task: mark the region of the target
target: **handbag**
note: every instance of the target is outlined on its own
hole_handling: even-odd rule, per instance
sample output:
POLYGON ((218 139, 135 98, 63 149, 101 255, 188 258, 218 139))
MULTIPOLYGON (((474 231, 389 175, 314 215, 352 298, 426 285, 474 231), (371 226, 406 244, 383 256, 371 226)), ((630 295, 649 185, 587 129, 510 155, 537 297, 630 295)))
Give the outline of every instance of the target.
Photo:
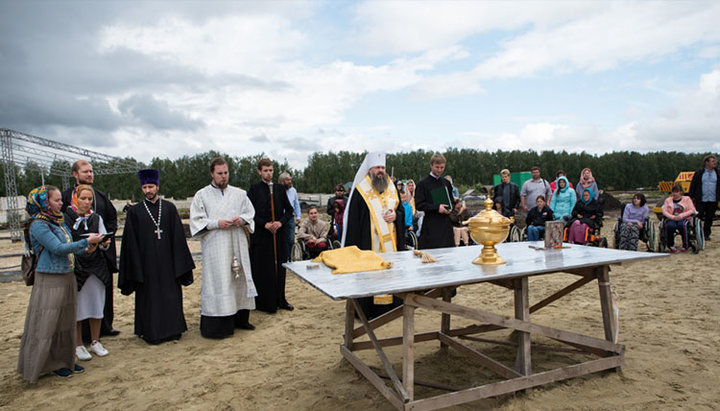
POLYGON ((39 247, 38 252, 35 253, 29 241, 29 230, 30 224, 28 224, 24 230, 26 241, 26 248, 25 252, 21 258, 21 269, 22 277, 27 287, 34 285, 35 272, 40 255, 43 251, 43 247, 39 247))
POLYGON ((39 257, 43 250, 43 247, 39 247, 39 250, 37 254, 34 253, 32 249, 26 250, 25 254, 21 258, 21 267, 22 277, 27 287, 28 286, 32 286, 34 282, 35 273, 39 257))

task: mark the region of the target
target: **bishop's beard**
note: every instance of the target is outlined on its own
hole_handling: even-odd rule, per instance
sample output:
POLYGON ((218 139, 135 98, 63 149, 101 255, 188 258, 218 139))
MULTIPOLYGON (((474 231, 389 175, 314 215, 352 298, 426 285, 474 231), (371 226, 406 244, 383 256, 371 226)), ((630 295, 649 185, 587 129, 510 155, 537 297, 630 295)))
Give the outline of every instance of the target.
POLYGON ((375 189, 376 190, 380 193, 383 193, 387 187, 387 180, 384 174, 383 175, 379 175, 375 174, 377 175, 371 177, 372 184, 375 189))

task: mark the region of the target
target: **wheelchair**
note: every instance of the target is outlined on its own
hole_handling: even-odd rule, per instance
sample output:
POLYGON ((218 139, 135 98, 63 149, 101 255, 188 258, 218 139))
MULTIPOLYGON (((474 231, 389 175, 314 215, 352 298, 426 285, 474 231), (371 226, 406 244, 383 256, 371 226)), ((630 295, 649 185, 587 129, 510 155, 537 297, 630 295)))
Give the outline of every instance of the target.
MULTIPOLYGON (((606 248, 608 248, 608 243, 607 239, 602 235, 601 231, 604 224, 601 217, 597 222, 597 228, 593 229, 586 226, 585 237, 587 241, 582 245, 606 248)), ((574 220, 570 220, 566 225, 563 231, 563 242, 567 242, 568 238, 569 230, 570 226, 574 220)))
MULTIPOLYGON (((658 248, 658 231, 656 225, 652 222, 651 222, 649 216, 643 222, 643 226, 639 233, 638 242, 644 242, 649 252, 656 252, 658 248)), ((621 233, 620 229, 623 222, 622 218, 625 208, 629 204, 623 204, 620 211, 620 214, 613 226, 613 235, 614 241, 613 248, 619 249, 621 233)))
MULTIPOLYGON (((306 260, 316 257, 317 255, 314 256, 310 255, 310 252, 304 241, 296 238, 296 239, 290 251, 290 258, 292 262, 306 260)), ((340 247, 340 242, 336 240, 332 240, 328 239, 327 247, 320 251, 335 249, 340 247)))
MULTIPOLYGON (((693 253, 696 254, 705 249, 705 243, 703 227, 703 223, 697 212, 688 218, 689 222, 688 227, 688 244, 693 253)), ((658 245, 657 250, 660 252, 668 252, 667 243, 667 234, 664 226, 665 224, 665 218, 663 214, 657 226, 658 240, 658 245)), ((677 235, 674 232, 673 235, 677 235)))
MULTIPOLYGON (((523 239, 523 235, 525 232, 525 226, 521 230, 518 226, 516 222, 512 222, 509 229, 507 239, 506 237, 505 242, 515 242, 526 241, 523 239)), ((525 240, 527 237, 525 234, 525 240)))
POLYGON ((418 239, 416 233, 412 230, 406 230, 405 235, 405 250, 417 250, 418 248, 418 239))

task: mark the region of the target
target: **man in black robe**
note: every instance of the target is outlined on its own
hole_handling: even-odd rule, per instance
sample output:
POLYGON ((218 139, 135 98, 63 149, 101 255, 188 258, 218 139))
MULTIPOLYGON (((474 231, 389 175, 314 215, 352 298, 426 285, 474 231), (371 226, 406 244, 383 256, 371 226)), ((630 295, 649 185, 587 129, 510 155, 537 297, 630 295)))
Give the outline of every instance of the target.
MULTIPOLYGON (((404 210, 394 185, 386 174, 385 165, 385 152, 372 152, 367 154, 356 175, 350 195, 344 218, 343 246, 349 246, 354 245, 363 250, 372 250, 378 253, 404 250, 405 241, 404 210), (395 234, 393 245, 387 242, 381 245, 382 241, 378 232, 382 228, 373 226, 373 220, 388 227, 393 226, 395 234), (367 195, 379 197, 380 201, 374 200, 375 207, 371 208, 366 200, 367 195), (375 214, 374 219, 371 213, 375 214)), ((402 300, 393 296, 392 303, 387 304, 383 299, 376 300, 375 297, 364 297, 358 299, 359 305, 369 320, 385 313, 402 304, 402 300)))
POLYGON ((442 154, 436 153, 431 158, 430 164, 431 168, 430 174, 418 182, 415 195, 416 210, 425 212, 418 240, 420 249, 429 249, 455 246, 454 241, 452 223, 449 217, 453 206, 459 210, 462 204, 452 197, 452 184, 442 177, 446 163, 446 159, 442 154))
POLYGON ((138 174, 145 199, 128 209, 121 247, 120 270, 118 285, 123 295, 129 295, 135 292, 135 323, 134 332, 150 344, 179 339, 182 333, 187 330, 183 309, 181 284, 185 286, 192 284, 195 265, 189 250, 180 218, 173 203, 163 200, 158 196, 159 182, 159 172, 155 170, 140 170, 138 174))
POLYGON ((263 311, 271 314, 276 313, 278 308, 291 311, 295 308, 287 301, 285 292, 286 272, 282 263, 287 261, 288 254, 285 229, 288 223, 293 218, 293 209, 287 197, 285 187, 279 184, 272 184, 273 171, 272 160, 263 157, 258 163, 258 173, 261 177, 261 181, 251 186, 248 192, 248 196, 255 210, 255 230, 251 237, 251 248, 250 253, 252 277, 258 293, 255 301, 257 310, 263 311), (271 190, 273 200, 271 205, 271 190))
MULTIPOLYGON (((114 235, 111 239, 108 249, 99 251, 104 255, 110 276, 110 280, 106 287, 106 291, 104 311, 104 316, 101 322, 100 336, 115 336, 121 332, 113 328, 114 311, 113 306, 113 299, 114 287, 112 281, 112 274, 118 272, 117 263, 117 255, 114 235)), ((106 229, 108 233, 115 233, 117 229, 117 212, 106 194, 94 188, 93 189, 94 193, 92 210, 96 213, 101 216, 106 229)), ((65 190, 62 194, 62 212, 65 212, 71 201, 76 186, 82 184, 93 186, 94 176, 92 165, 88 162, 84 160, 77 160, 72 167, 72 173, 76 181, 75 187, 65 190)), ((82 324, 83 341, 90 342, 90 333, 87 319, 82 324)))

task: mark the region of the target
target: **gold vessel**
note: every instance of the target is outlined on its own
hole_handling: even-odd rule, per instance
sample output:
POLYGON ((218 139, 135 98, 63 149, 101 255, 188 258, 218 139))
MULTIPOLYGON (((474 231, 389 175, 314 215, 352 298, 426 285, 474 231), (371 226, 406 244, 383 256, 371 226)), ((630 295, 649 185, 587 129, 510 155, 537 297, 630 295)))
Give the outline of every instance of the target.
POLYGON ((474 264, 487 265, 501 265, 507 262, 498 255, 495 245, 503 242, 507 237, 510 225, 515 219, 505 217, 493 209, 493 200, 488 197, 484 203, 485 209, 468 220, 463 222, 468 228, 469 234, 476 243, 484 245, 480 255, 472 261, 474 264))

